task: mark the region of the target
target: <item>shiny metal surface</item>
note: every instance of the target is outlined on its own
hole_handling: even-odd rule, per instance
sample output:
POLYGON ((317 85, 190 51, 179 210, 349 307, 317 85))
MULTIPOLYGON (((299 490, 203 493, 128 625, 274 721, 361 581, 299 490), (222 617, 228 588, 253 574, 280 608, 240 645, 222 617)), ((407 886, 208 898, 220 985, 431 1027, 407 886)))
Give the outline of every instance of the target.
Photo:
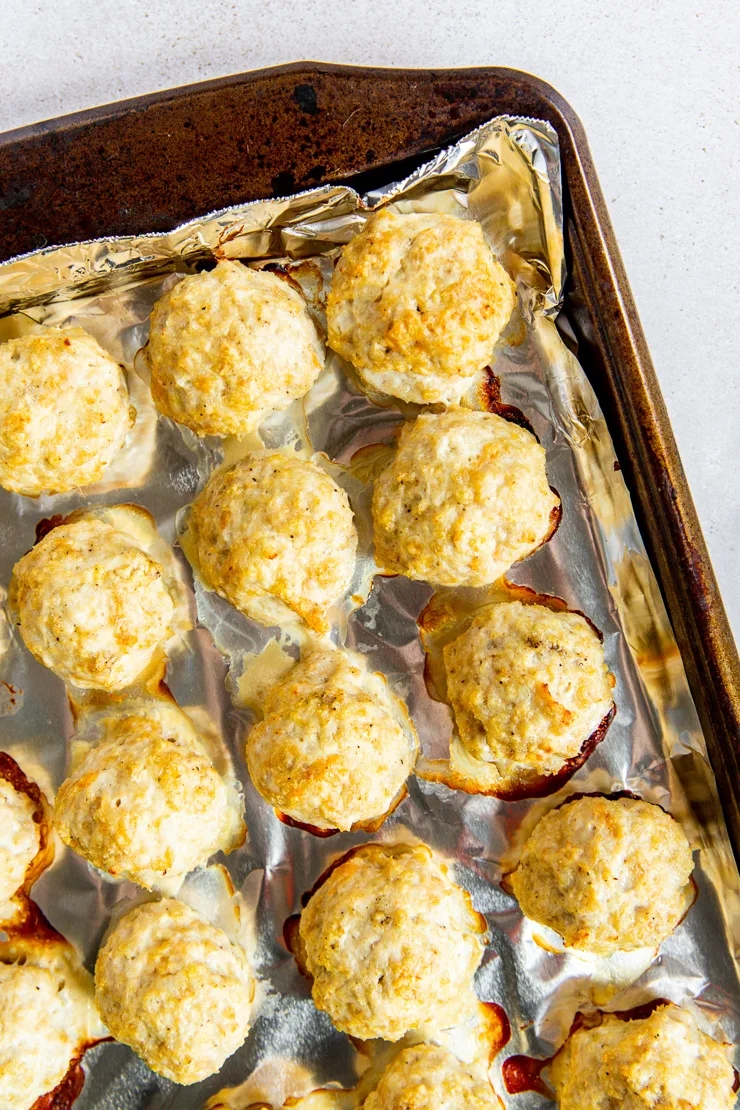
MULTIPOLYGON (((710 1024, 717 1019, 732 1040, 740 1034, 740 992, 735 955, 738 937, 738 877, 683 667, 595 395, 556 323, 564 283, 558 140, 547 123, 511 119, 490 122, 402 182, 363 198, 338 186, 218 212, 165 235, 75 245, 24 256, 0 266, 0 305, 17 310, 0 322, 3 338, 44 324, 73 322, 88 329, 127 366, 138 417, 130 443, 103 483, 82 492, 33 500, 0 492, 0 586, 6 590, 13 564, 31 545, 38 520, 90 503, 135 502, 151 510, 165 539, 175 543, 186 507, 224 453, 239 446, 199 440, 156 414, 134 358, 146 335, 148 313, 164 282, 221 252, 230 257, 290 264, 318 318, 333 255, 363 223, 368 205, 392 202, 405 211, 441 210, 480 220, 492 245, 517 280, 522 312, 497 348, 494 369, 502 384, 502 401, 521 408, 547 449, 549 479, 563 499, 563 522, 552 541, 512 570, 511 580, 557 595, 587 614, 604 633, 607 660, 616 678, 617 715, 608 735, 567 789, 631 789, 671 809, 683 822, 695 848, 699 901, 657 957, 597 963, 546 949, 499 884, 528 816, 554 801, 509 803, 411 779, 409 797, 382 828, 380 839, 411 833, 457 861, 457 875, 489 922, 492 937, 478 977, 479 995, 504 1005, 514 1032, 505 1052, 546 1052, 561 1040, 579 1004, 633 1004, 648 995, 698 1001, 710 1024)), ((257 1071, 274 1101, 330 1080, 350 1084, 360 1064, 354 1048, 318 1011, 281 938, 282 924, 331 858, 367 837, 348 833, 323 841, 280 823, 247 781, 243 748, 251 713, 231 700, 247 654, 258 652, 272 637, 194 581, 196 625, 171 657, 167 680, 176 699, 220 729, 245 787, 249 842, 224 862, 243 901, 243 922, 265 990, 261 1013, 245 1046, 212 1079, 186 1090, 152 1076, 127 1048, 106 1044, 90 1052, 79 1108, 201 1108, 209 1096, 257 1071)), ((338 358, 330 354, 322 376, 303 402, 265 422, 260 433, 266 444, 323 452, 353 501, 362 543, 355 589, 373 572, 368 511, 369 491, 348 467, 359 446, 389 440, 403 413, 390 404, 376 405, 356 387, 338 358)), ((426 757, 443 757, 452 724, 447 708, 429 699, 416 620, 432 589, 400 578, 377 577, 368 601, 339 621, 333 635, 365 654, 410 706, 426 757)), ((55 786, 61 781, 72 724, 63 685, 33 660, 8 626, 0 629, 0 677, 24 693, 15 712, 0 721, 3 748, 46 769, 55 786)), ((70 852, 61 852, 34 891, 52 923, 92 960, 114 905, 137 894, 133 888, 104 880, 70 852)), ((185 893, 214 916, 224 915, 225 889, 213 867, 189 879, 185 893)), ((524 1094, 508 1103, 529 1109, 541 1100, 524 1094)))

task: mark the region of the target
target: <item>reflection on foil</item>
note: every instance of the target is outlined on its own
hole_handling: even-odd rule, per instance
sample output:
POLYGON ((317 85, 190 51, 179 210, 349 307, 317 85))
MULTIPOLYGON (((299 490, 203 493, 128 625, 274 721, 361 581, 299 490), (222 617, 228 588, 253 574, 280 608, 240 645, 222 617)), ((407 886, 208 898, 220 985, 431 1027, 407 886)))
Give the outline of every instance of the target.
MULTIPOLYGON (((480 999, 503 1004, 511 1024, 511 1041, 491 1066, 491 1078, 507 1104, 527 1110, 542 1104, 538 1094, 506 1095, 499 1066, 505 1054, 549 1055, 563 1038, 577 1010, 609 996, 630 1006, 652 996, 695 1002, 709 1024, 740 1040, 740 988, 736 958, 740 929, 740 888, 694 704, 598 402, 581 368, 554 325, 565 281, 558 139, 547 123, 501 118, 483 126, 409 177, 363 198, 342 185, 219 211, 164 234, 49 248, 0 265, 0 338, 52 324, 82 325, 126 366, 138 416, 129 444, 102 482, 83 491, 35 500, 0 492, 0 587, 4 601, 14 563, 32 546, 37 521, 88 506, 135 503, 152 513, 161 537, 173 544, 182 530, 187 508, 215 466, 238 455, 239 445, 195 438, 156 414, 134 359, 146 338, 150 306, 173 279, 220 255, 283 266, 304 291, 318 323, 332 261, 377 204, 392 203, 404 211, 442 211, 478 220, 519 286, 520 310, 496 349, 493 369, 501 383, 501 403, 520 409, 547 450, 549 479, 564 501, 563 521, 553 539, 509 574, 515 584, 558 597, 587 615, 602 632, 618 711, 606 737, 564 790, 633 790, 671 810, 683 822, 695 851, 699 898, 683 924, 643 965, 603 968, 552 943, 523 916, 499 884, 533 818, 559 799, 509 801, 455 792, 440 784, 411 779, 408 797, 388 819, 376 839, 418 838, 455 862, 456 877, 486 916, 492 938, 476 981, 480 999)), ((198 626, 184 633, 165 677, 177 704, 221 733, 244 789, 249 838, 241 848, 188 880, 185 892, 206 915, 224 922, 233 902, 262 986, 260 1010, 249 1039, 216 1076, 190 1089, 154 1077, 126 1047, 106 1043, 88 1054, 79 1110, 199 1110, 220 1091, 237 1087, 251 1100, 275 1103, 328 1084, 354 1089, 369 1061, 311 1002, 310 990, 283 941, 283 924, 332 859, 369 837, 359 832, 321 839, 280 822, 247 780, 243 744, 252 719, 254 659, 278 632, 255 625, 202 585, 178 544, 174 554, 185 582, 194 589, 198 626)), ((400 422, 415 410, 362 392, 348 367, 330 352, 324 372, 305 399, 265 422, 260 437, 270 447, 323 453, 338 481, 353 490, 364 553, 357 584, 370 576, 368 491, 377 460, 359 448, 392 443, 400 422)), ((418 620, 433 591, 423 583, 376 575, 367 601, 345 606, 343 642, 386 676, 392 690, 408 702, 427 759, 445 758, 449 750, 451 711, 428 694, 418 620)), ((18 697, 0 702, 2 747, 57 787, 64 775, 73 723, 63 684, 32 658, 4 618, 0 624, 0 678, 18 697)), ((54 927, 81 949, 90 968, 112 915, 139 893, 127 883, 113 884, 65 849, 34 885, 34 896, 54 927)), ((282 637, 279 644, 294 658, 297 648, 282 637)))

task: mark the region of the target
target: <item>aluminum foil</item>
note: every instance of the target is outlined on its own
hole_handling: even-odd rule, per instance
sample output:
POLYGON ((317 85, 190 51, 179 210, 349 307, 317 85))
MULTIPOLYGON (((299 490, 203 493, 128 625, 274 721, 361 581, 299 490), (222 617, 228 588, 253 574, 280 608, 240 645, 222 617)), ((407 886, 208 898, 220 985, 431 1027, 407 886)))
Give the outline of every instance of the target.
MULTIPOLYGON (((330 187, 217 212, 161 235, 83 243, 31 253, 0 266, 1 339, 49 324, 81 324, 127 367, 137 421, 127 446, 101 483, 80 492, 34 500, 0 492, 0 582, 4 599, 14 562, 32 545, 37 521, 87 505, 135 502, 151 511, 164 538, 176 545, 187 506, 223 457, 224 445, 214 439, 199 440, 155 413, 135 356, 146 339, 149 310, 168 282, 218 255, 289 265, 321 321, 323 292, 337 251, 363 226, 369 208, 390 202, 403 211, 443 211, 480 221, 491 244, 517 280, 521 304, 494 357, 504 402, 521 408, 547 450, 549 479, 564 501, 563 521, 553 540, 510 572, 511 580, 560 597, 587 614, 604 633, 606 658, 616 680, 617 715, 608 735, 566 789, 632 790, 667 807, 682 820, 695 850, 698 902, 656 955, 598 962, 547 948, 499 883, 534 815, 557 800, 505 802, 411 779, 409 797, 381 829, 379 840, 414 835, 454 861, 457 875, 489 922, 491 937, 477 981, 479 996, 505 1006, 513 1036, 490 1072, 507 1105, 525 1108, 541 1104, 540 1095, 507 1096, 501 1089, 500 1062, 511 1053, 549 1054, 562 1038, 577 1007, 591 1001, 629 1006, 654 995, 696 1005, 708 1027, 740 1040, 740 988, 737 963, 740 887, 703 739, 680 657, 596 397, 563 334, 570 329, 561 305, 564 271, 559 154, 556 135, 546 123, 501 117, 483 126, 407 178, 363 198, 346 187, 330 187)), ((167 683, 183 708, 221 732, 244 788, 250 840, 225 860, 263 990, 259 1016, 246 1043, 212 1079, 185 1089, 154 1076, 125 1046, 104 1043, 88 1053, 79 1110, 200 1109, 214 1093, 252 1078, 243 1096, 275 1103, 327 1082, 351 1086, 364 1065, 354 1046, 311 1003, 310 990, 282 941, 282 925, 331 858, 368 837, 356 833, 322 840, 280 823, 248 782, 243 749, 252 714, 237 697, 243 668, 277 633, 252 623, 193 579, 183 551, 174 549, 192 591, 192 626, 169 661, 167 683)), ((360 579, 373 571, 367 489, 348 466, 358 447, 389 439, 409 408, 370 401, 338 358, 329 353, 324 373, 304 401, 267 420, 259 431, 266 444, 319 451, 352 498, 361 537, 360 579)), ((451 729, 450 711, 427 695, 417 617, 433 593, 428 585, 378 576, 364 605, 346 614, 333 635, 362 653, 405 699, 417 725, 425 756, 444 757, 451 729)), ((32 659, 4 617, 0 617, 0 674, 16 695, 0 702, 2 743, 50 793, 63 777, 73 725, 63 684, 32 659)), ((54 926, 79 947, 90 968, 110 917, 139 892, 127 884, 112 883, 60 846, 55 863, 34 886, 34 896, 54 926)), ((219 866, 192 875, 181 895, 223 923, 234 906, 219 866)))

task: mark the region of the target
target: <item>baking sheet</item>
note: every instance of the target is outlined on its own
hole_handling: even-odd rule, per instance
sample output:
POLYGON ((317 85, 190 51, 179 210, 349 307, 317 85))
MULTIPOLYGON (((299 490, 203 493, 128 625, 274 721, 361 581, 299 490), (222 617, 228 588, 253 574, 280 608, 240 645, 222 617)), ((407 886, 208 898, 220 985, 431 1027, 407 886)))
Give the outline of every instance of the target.
MULTIPOLYGON (((337 249, 362 227, 369 206, 391 202, 404 211, 444 211, 480 221, 491 244, 517 281, 521 305, 494 358, 504 402, 521 408, 547 450, 549 480, 563 498, 563 520, 553 540, 510 572, 511 580, 560 597, 587 614, 603 632, 607 662, 616 677, 617 715, 605 740, 571 782, 569 789, 631 789, 667 807, 682 820, 695 849, 699 898, 686 920, 637 979, 639 960, 601 964, 544 949, 499 882, 532 815, 554 801, 502 802, 411 779, 409 797, 383 827, 379 840, 412 833, 455 861, 457 876, 488 920, 492 936, 477 980, 479 995, 505 1006, 513 1035, 491 1073, 500 1092, 499 1064, 509 1053, 549 1054, 562 1038, 576 1009, 590 998, 627 1006, 655 994, 681 1003, 694 998, 707 1022, 735 1041, 740 1033, 740 988, 736 958, 740 885, 683 667, 595 396, 568 344, 568 321, 560 310, 564 277, 560 175, 556 135, 546 123, 495 119, 407 178, 363 199, 345 187, 324 187, 294 198, 260 202, 210 215, 167 234, 75 245, 34 253, 0 266, 0 311, 0 338, 53 323, 82 325, 126 365, 138 416, 129 444, 101 483, 78 493, 31 500, 0 491, 0 586, 6 591, 13 563, 32 545, 38 520, 90 504, 134 502, 151 511, 165 540, 176 542, 189 503, 222 457, 225 446, 215 439, 200 440, 155 413, 135 356, 146 337, 148 312, 165 285, 220 253, 262 264, 269 260, 289 264, 320 320, 322 295, 337 249)), ((352 1045, 312 1004, 309 989, 282 942, 282 925, 331 858, 368 837, 349 833, 323 841, 280 823, 249 784, 243 755, 251 713, 231 700, 244 662, 274 636, 194 582, 193 629, 183 635, 168 668, 167 683, 181 705, 221 730, 245 789, 249 842, 223 861, 242 900, 242 923, 263 988, 262 1010, 246 1043, 215 1077, 189 1089, 155 1077, 126 1047, 105 1044, 89 1052, 79 1109, 200 1108, 213 1093, 257 1075, 250 1089, 273 1102, 330 1081, 351 1085, 364 1064, 352 1045)), ((372 571, 367 509, 369 494, 348 467, 357 448, 390 439, 397 424, 414 410, 368 399, 337 356, 330 354, 323 375, 305 399, 261 426, 265 444, 324 452, 357 512, 362 551, 357 580, 372 571)), ((417 618, 433 591, 403 578, 377 577, 367 602, 340 623, 343 641, 366 656, 408 702, 426 757, 445 756, 451 714, 426 694, 417 618)), ((0 676, 21 693, 0 721, 1 746, 56 787, 63 776, 72 723, 63 684, 32 659, 8 624, 0 627, 0 676)), ((115 906, 139 894, 134 887, 109 882, 61 847, 55 863, 34 887, 34 895, 54 926, 79 946, 90 966, 115 906)), ((191 877, 183 895, 222 920, 225 887, 213 867, 191 877)), ((542 1105, 539 1095, 502 1095, 514 1107, 542 1105)), ((192 581, 186 558, 176 546, 184 574, 192 581)))

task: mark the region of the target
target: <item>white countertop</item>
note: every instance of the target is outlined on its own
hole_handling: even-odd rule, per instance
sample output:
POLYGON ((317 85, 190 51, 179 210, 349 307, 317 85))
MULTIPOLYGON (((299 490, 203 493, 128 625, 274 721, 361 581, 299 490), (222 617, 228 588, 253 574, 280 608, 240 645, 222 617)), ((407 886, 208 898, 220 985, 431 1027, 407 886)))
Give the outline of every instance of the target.
POLYGON ((740 640, 740 482, 733 469, 740 460, 740 359, 734 334, 740 300, 740 207, 737 202, 740 180, 740 4, 735 0, 559 0, 466 0, 458 5, 431 0, 183 0, 5 0, 0 35, 0 130, 154 90, 290 61, 309 59, 370 65, 449 67, 504 65, 533 72, 558 88, 583 120, 736 639, 740 640))

